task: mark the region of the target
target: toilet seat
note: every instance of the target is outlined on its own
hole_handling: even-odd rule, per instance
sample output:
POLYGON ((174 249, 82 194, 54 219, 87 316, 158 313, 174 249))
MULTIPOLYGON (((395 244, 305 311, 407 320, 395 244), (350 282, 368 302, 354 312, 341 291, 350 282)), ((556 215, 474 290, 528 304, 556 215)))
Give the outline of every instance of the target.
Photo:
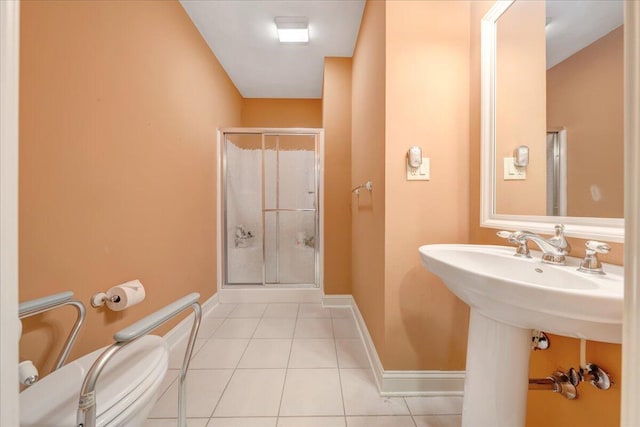
MULTIPOLYGON (((157 336, 147 335, 122 348, 106 365, 96 384, 97 426, 120 425, 112 422, 123 418, 128 413, 137 411, 141 406, 156 396, 168 368, 169 351, 165 340, 157 336)), ((79 394, 84 378, 94 362, 106 348, 102 348, 66 365, 60 369, 48 375, 20 394, 20 422, 22 427, 55 427, 76 425, 79 394)))

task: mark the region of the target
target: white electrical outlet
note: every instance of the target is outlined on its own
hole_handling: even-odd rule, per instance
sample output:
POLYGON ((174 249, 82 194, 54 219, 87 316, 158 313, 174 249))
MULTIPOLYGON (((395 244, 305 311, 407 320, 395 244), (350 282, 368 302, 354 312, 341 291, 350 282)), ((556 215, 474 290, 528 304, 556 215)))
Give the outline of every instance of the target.
POLYGON ((504 180, 526 180, 526 167, 519 167, 515 166, 514 159, 513 157, 504 157, 504 180))
POLYGON ((425 180, 425 181, 430 179, 430 159, 427 157, 422 157, 422 164, 417 168, 411 168, 407 163, 406 168, 407 180, 411 181, 420 180, 425 180))

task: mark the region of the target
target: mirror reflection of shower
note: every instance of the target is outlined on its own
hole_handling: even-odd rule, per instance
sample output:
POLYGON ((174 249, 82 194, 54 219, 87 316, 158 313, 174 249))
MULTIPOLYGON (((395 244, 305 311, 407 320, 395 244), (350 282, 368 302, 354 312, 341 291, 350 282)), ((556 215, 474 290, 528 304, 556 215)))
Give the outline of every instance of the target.
POLYGON ((550 216, 567 216, 567 133, 565 129, 547 131, 546 148, 546 181, 547 209, 546 214, 550 216))
POLYGON ((224 132, 222 148, 223 166, 223 187, 224 269, 225 285, 240 285, 299 286, 318 286, 318 236, 319 224, 318 205, 318 132, 264 132, 243 130, 235 132, 224 132))

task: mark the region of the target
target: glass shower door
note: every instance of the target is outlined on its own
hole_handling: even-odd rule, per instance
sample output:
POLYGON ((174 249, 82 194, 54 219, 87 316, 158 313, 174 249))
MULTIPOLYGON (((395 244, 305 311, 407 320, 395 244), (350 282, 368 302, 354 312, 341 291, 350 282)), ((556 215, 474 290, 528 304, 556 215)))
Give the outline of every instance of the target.
POLYGON ((223 149, 223 187, 224 267, 225 285, 318 286, 318 280, 318 164, 318 134, 248 133, 225 133, 223 149))
POLYGON ((225 179, 224 218, 226 253, 226 267, 225 272, 227 284, 263 284, 263 255, 262 198, 262 139, 260 134, 225 134, 224 157, 225 179))
POLYGON ((264 136, 264 181, 265 267, 265 284, 317 284, 316 264, 317 254, 317 176, 316 135, 279 135, 269 134, 264 136))

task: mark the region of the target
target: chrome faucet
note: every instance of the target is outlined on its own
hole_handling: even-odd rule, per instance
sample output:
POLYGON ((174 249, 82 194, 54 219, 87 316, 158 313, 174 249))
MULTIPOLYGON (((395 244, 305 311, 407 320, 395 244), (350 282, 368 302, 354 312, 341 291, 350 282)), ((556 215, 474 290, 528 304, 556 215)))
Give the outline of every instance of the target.
POLYGON ((566 256, 570 253, 571 247, 564 235, 564 226, 558 223, 555 227, 555 235, 548 240, 535 233, 527 231, 516 231, 512 232, 500 231, 496 234, 500 237, 506 238, 509 242, 519 245, 515 256, 531 257, 527 244, 528 240, 534 242, 543 253, 542 258, 542 262, 553 264, 564 264, 566 256))
POLYGON ((586 254, 584 259, 581 262, 578 271, 586 273, 604 275, 605 273, 602 264, 598 258, 598 254, 605 254, 610 253, 611 247, 605 243, 592 240, 588 240, 585 245, 585 250, 586 254))

